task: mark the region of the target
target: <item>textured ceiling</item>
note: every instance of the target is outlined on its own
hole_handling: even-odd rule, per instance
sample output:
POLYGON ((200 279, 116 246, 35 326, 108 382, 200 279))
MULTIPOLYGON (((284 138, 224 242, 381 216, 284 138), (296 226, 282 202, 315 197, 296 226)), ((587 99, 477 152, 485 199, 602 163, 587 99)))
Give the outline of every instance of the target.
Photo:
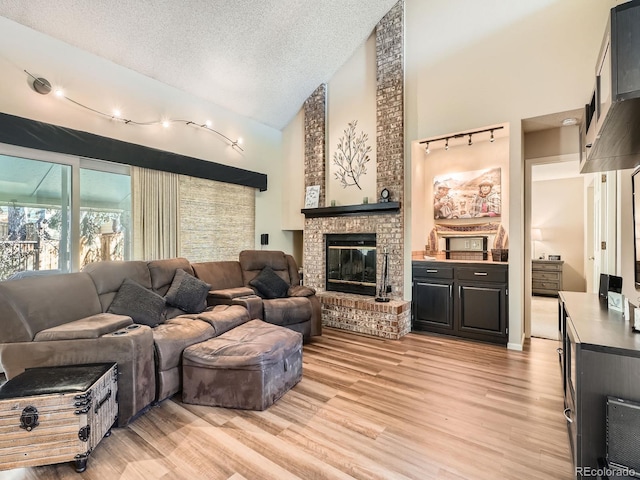
POLYGON ((0 0, 0 15, 149 77, 197 96, 234 112, 280 129, 290 121, 317 86, 329 79, 370 35, 379 21, 398 0, 83 0, 0 0))

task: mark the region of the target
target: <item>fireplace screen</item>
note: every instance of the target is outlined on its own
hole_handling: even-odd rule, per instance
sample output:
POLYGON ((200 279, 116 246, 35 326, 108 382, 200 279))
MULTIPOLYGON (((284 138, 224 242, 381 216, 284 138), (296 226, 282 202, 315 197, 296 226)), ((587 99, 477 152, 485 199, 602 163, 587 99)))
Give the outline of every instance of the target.
POLYGON ((376 257, 375 234, 359 234, 357 235, 333 235, 327 237, 327 282, 326 289, 330 291, 337 291, 369 295, 376 295, 376 257))

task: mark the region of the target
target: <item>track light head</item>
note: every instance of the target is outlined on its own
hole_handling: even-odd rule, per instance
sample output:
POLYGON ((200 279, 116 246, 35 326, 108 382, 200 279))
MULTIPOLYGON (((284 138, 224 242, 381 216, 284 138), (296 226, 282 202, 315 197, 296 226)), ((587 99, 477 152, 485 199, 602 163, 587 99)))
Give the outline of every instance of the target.
POLYGON ((490 132, 490 141, 492 144, 495 140, 494 136, 494 132, 492 129, 490 132))
POLYGON ((429 142, 427 142, 425 150, 426 154, 430 154, 429 142))
POLYGON ((472 142, 472 136, 473 135, 469 134, 468 144, 470 147, 473 143, 472 142))
POLYGON ((447 150, 448 152, 449 148, 449 138, 446 138, 445 143, 445 150, 447 150))
POLYGON ((44 78, 40 77, 33 80, 33 87, 36 92, 43 95, 46 95, 50 93, 52 89, 50 82, 44 78))

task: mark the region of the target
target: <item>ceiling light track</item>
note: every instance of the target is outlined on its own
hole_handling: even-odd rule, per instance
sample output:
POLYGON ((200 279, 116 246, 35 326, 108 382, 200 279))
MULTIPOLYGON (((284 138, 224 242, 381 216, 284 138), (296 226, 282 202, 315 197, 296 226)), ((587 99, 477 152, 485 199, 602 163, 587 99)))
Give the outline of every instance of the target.
MULTIPOLYGON (((75 105, 99 115, 125 124, 131 124, 141 126, 161 125, 166 128, 173 123, 181 123, 188 126, 193 125, 199 128, 212 132, 225 139, 233 149, 237 149, 240 151, 244 151, 240 145, 243 143, 242 137, 234 140, 222 133, 212 128, 209 120, 202 124, 190 120, 174 119, 167 119, 144 122, 140 122, 121 117, 120 111, 115 111, 112 115, 90 107, 74 100, 66 95, 62 89, 55 89, 55 95, 68 101, 75 105)), ((50 82, 44 78, 36 77, 26 70, 23 71, 33 79, 33 87, 36 92, 45 95, 49 94, 52 90, 50 82)))
POLYGON ((499 130, 504 128, 504 126, 499 126, 478 130, 465 132, 438 138, 433 138, 428 140, 420 141, 419 144, 426 144, 425 152, 428 154, 431 152, 429 147, 431 143, 445 140, 445 150, 449 150, 449 141, 455 139, 463 138, 468 136, 468 145, 471 146, 473 145, 472 136, 487 132, 490 132, 490 142, 494 142, 495 138, 494 135, 494 131, 499 130))

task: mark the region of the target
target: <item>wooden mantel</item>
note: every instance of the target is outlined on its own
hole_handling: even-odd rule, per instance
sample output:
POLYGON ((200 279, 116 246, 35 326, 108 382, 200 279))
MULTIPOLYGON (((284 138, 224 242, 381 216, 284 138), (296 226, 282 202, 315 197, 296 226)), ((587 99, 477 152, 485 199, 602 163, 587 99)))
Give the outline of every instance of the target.
POLYGON ((306 218, 329 217, 355 215, 377 214, 392 213, 400 211, 400 202, 381 202, 379 203, 375 203, 352 205, 325 207, 301 209, 301 213, 304 214, 306 218))

